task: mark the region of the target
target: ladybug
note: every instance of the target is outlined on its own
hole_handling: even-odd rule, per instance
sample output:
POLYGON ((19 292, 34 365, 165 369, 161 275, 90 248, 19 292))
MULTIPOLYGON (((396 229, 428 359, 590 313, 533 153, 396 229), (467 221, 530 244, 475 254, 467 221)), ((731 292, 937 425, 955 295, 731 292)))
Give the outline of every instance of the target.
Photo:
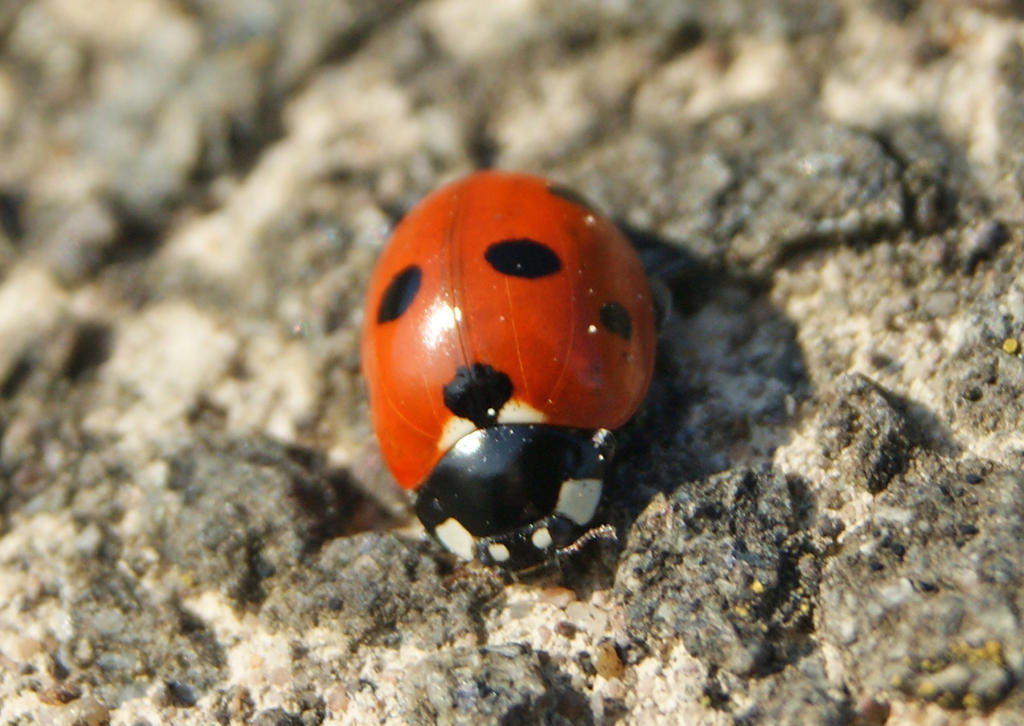
POLYGON ((415 511, 428 532, 457 557, 517 571, 546 563, 591 531, 614 448, 613 430, 629 420, 643 400, 653 372, 656 318, 651 290, 636 251, 614 224, 571 190, 538 176, 483 170, 449 184, 430 194, 400 221, 377 263, 367 290, 362 338, 362 366, 368 389, 372 421, 384 460, 401 487, 415 491, 415 511))

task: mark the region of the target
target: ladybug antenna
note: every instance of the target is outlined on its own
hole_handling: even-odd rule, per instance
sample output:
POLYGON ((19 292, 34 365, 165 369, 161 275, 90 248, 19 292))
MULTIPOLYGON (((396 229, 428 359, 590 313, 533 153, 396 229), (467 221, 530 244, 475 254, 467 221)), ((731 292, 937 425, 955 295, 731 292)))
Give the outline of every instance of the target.
POLYGON ((584 546, 590 542, 599 539, 614 542, 619 542, 618 533, 614 526, 608 523, 604 523, 588 530, 571 543, 557 550, 557 555, 571 555, 577 552, 584 546))

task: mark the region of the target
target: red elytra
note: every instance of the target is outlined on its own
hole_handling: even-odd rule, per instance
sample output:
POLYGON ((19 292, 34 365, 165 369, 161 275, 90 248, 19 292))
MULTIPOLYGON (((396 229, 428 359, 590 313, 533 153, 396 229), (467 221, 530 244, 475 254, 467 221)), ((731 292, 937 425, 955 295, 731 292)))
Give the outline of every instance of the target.
POLYGON ((372 420, 385 462, 402 488, 416 489, 460 435, 491 423, 533 423, 585 429, 617 429, 633 415, 646 393, 653 370, 655 335, 653 300, 644 270, 633 247, 612 222, 566 188, 532 175, 484 170, 449 184, 426 197, 401 220, 377 263, 367 290, 362 341, 362 367, 368 386, 372 420), (463 378, 495 373, 508 388, 472 416, 445 398, 461 368, 463 378))

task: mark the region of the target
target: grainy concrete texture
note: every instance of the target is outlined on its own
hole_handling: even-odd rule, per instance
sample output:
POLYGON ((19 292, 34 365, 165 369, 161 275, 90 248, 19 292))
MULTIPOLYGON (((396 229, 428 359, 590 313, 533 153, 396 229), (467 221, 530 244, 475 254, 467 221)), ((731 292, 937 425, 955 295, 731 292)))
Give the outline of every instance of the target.
POLYGON ((0 5, 0 723, 7 724, 796 724, 1024 724, 1024 277, 1024 4, 1017 0, 177 0, 4 0, 0 5), (361 297, 370 268, 394 221, 432 187, 483 165, 540 172, 572 185, 621 223, 675 294, 649 399, 620 437, 619 463, 605 509, 620 539, 593 543, 557 571, 524 583, 464 574, 417 530, 377 455, 358 366, 361 297))

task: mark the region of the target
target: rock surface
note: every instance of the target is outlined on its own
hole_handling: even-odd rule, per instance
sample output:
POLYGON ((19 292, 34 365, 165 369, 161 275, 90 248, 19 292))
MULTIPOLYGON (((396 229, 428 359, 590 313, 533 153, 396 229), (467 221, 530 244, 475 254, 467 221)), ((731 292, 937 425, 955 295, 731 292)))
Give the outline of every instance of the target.
POLYGON ((1024 276, 1024 9, 1014 0, 720 0, 715 2, 562 0, 299 0, 132 1, 7 0, 0 9, 0 722, 15 724, 683 723, 1024 724, 1024 276), (465 575, 417 530, 376 453, 358 369, 362 295, 371 265, 396 219, 433 186, 483 165, 529 170, 569 183, 620 222, 675 295, 649 400, 624 432, 606 509, 620 541, 595 543, 536 582, 465 575))

